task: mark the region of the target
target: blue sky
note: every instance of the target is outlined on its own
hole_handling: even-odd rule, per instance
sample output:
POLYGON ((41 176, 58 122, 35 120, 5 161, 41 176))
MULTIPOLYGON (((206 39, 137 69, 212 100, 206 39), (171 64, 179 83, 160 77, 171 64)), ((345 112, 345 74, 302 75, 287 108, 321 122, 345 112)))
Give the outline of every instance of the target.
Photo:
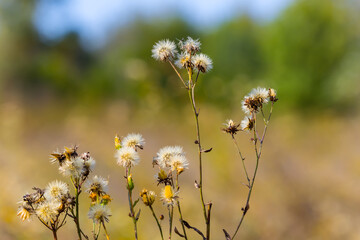
POLYGON ((115 29, 130 23, 137 17, 141 17, 145 19, 157 18, 164 19, 176 15, 180 16, 189 23, 194 25, 199 28, 208 28, 228 20, 245 12, 257 19, 261 21, 265 21, 273 19, 276 15, 294 0, 184 0, 180 1, 172 0, 99 0, 59 0, 55 1, 43 0, 39 0, 34 16, 34 23, 41 35, 48 39, 56 39, 71 31, 79 32, 82 42, 86 43, 93 47, 100 47, 105 43, 108 35, 115 29))

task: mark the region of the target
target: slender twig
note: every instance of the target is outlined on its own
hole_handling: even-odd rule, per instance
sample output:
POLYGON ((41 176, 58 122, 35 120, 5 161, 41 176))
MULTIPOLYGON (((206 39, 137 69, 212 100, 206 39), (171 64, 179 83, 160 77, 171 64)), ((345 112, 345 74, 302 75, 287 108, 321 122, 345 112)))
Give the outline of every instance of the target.
POLYGON ((250 180, 245 164, 245 157, 243 157, 238 144, 234 135, 235 134, 231 134, 233 140, 239 154, 242 161, 243 168, 246 175, 247 181, 248 179, 248 184, 250 184, 250 180))
POLYGON ((106 238, 108 240, 110 239, 109 235, 105 226, 104 220, 103 222, 102 220, 102 224, 105 232, 106 238))
POLYGON ((173 205, 168 205, 169 221, 169 240, 171 240, 172 234, 172 230, 173 214, 173 205))
POLYGON ((56 229, 52 229, 53 236, 54 240, 55 240, 59 239, 57 237, 57 230, 56 229))
MULTIPOLYGON (((187 237, 186 230, 184 225, 183 218, 181 210, 180 202, 181 201, 177 200, 178 209, 180 217, 180 220, 182 227, 184 235, 184 238, 187 239, 188 239, 187 237)), ((179 189, 178 180, 179 174, 177 174, 176 177, 176 191, 180 190, 179 189)))
POLYGON ((79 197, 80 193, 79 190, 79 186, 75 186, 75 198, 76 196, 75 205, 75 217, 74 219, 76 224, 78 236, 80 240, 82 239, 81 231, 80 227, 79 214, 79 197))
POLYGON ((161 235, 162 240, 164 240, 162 229, 162 228, 158 219, 151 205, 149 205, 149 207, 153 215, 153 216, 155 219, 161 235))
POLYGON ((178 76, 182 82, 186 89, 188 89, 188 87, 185 82, 181 76, 181 75, 177 70, 176 68, 171 61, 168 61, 178 76))
MULTIPOLYGON (((137 220, 135 214, 132 198, 132 189, 131 189, 128 187, 127 186, 128 192, 128 199, 130 211, 130 217, 132 218, 134 226, 134 232, 135 238, 136 240, 138 239, 137 232, 137 220)), ((130 167, 129 167, 127 168, 126 169, 126 181, 130 173, 130 167)))
POLYGON ((253 131, 254 129, 254 148, 256 156, 256 164, 253 177, 251 181, 251 183, 249 187, 249 190, 245 206, 242 208, 243 212, 242 216, 234 234, 233 235, 231 239, 234 239, 243 221, 246 214, 249 209, 249 204, 255 180, 258 169, 259 161, 261 156, 263 143, 264 141, 270 119, 272 114, 273 106, 273 101, 272 103, 269 116, 266 122, 265 121, 265 126, 263 132, 262 138, 260 139, 257 138, 256 122, 256 118, 253 131), (257 148, 257 144, 258 140, 260 140, 259 149, 257 148))

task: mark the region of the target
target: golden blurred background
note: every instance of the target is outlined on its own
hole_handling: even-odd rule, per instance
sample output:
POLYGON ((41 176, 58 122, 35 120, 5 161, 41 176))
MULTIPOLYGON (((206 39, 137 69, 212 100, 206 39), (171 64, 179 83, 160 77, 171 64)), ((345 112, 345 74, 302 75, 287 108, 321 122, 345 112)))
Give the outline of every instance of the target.
MULTIPOLYGON (((112 239, 133 239, 132 223, 128 215, 127 195, 123 177, 125 169, 115 164, 113 139, 116 133, 122 136, 134 132, 143 134, 146 141, 145 149, 140 153, 142 163, 134 169, 135 193, 146 187, 160 195, 160 188, 156 184, 156 169, 152 167, 152 158, 161 147, 168 145, 182 145, 186 151, 191 167, 181 175, 181 198, 184 218, 192 225, 204 229, 198 190, 194 188, 194 180, 198 179, 197 149, 195 143, 195 127, 191 108, 184 90, 169 65, 157 62, 151 58, 151 48, 156 41, 166 38, 173 40, 187 37, 200 38, 203 51, 214 60, 214 69, 208 74, 201 76, 197 89, 197 105, 201 108, 200 121, 204 148, 213 147, 213 151, 204 156, 204 198, 213 202, 212 239, 224 239, 223 228, 233 232, 241 215, 241 209, 246 199, 247 190, 241 183, 246 180, 242 173, 242 166, 230 137, 219 130, 229 117, 238 122, 242 119, 241 100, 246 93, 256 86, 272 87, 278 90, 279 100, 276 104, 265 143, 250 208, 237 239, 360 239, 360 189, 357 183, 360 179, 360 127, 359 123, 360 89, 360 46, 359 1, 309 0, 228 1, 167 3, 161 1, 129 3, 107 0, 100 6, 94 1, 0 0, 0 163, 0 233, 1 239, 49 239, 52 234, 36 220, 22 222, 17 216, 17 203, 33 186, 44 187, 51 181, 56 179, 68 182, 49 161, 50 153, 65 146, 79 145, 79 152, 89 151, 96 160, 95 174, 109 178, 112 214, 108 229, 112 239)), ((139 202, 142 211, 139 223, 140 239, 160 239, 159 235, 149 209, 139 202)), ((253 169, 255 161, 249 134, 238 133, 239 143, 246 156, 249 169, 253 169)), ((91 233, 91 221, 86 217, 90 200, 83 194, 81 201, 81 220, 86 232, 91 233)), ((59 230, 59 239, 77 239, 74 225, 69 219, 67 225, 59 230)), ((158 200, 154 209, 157 213, 166 215, 166 209, 158 200)), ((198 239, 198 235, 190 231, 191 239, 198 239)), ((175 226, 180 229, 179 221, 175 221, 175 226)))

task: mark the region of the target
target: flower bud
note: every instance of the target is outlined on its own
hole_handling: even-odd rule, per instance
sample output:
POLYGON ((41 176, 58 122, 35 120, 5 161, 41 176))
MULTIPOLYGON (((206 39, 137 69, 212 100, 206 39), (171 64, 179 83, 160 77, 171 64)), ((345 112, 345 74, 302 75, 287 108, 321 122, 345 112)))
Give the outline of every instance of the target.
POLYGON ((129 190, 133 190, 134 189, 134 185, 133 180, 131 174, 127 177, 127 185, 128 183, 127 188, 129 190))
POLYGON ((121 147, 121 143, 120 139, 118 135, 116 135, 115 138, 114 143, 115 141, 115 146, 116 150, 120 149, 121 147))

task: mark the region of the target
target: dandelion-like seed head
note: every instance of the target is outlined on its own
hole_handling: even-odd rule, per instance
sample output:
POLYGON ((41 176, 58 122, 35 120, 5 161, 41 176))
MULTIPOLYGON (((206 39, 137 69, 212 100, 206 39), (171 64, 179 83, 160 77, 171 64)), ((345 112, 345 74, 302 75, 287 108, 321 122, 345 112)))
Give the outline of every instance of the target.
POLYGON ((174 192, 171 186, 170 185, 166 185, 162 191, 161 196, 161 200, 163 201, 164 205, 172 205, 176 204, 178 197, 178 192, 174 192))
POLYGON ((37 216, 46 222, 53 221, 56 217, 59 214, 58 209, 61 208, 62 203, 60 201, 54 200, 50 200, 52 201, 46 201, 41 204, 36 210, 36 212, 37 216))
POLYGON ((128 134, 125 138, 122 139, 122 143, 121 146, 124 147, 131 147, 135 149, 139 148, 142 149, 145 143, 145 141, 141 134, 137 134, 133 133, 132 134, 128 134))
POLYGON ((183 172, 185 168, 188 168, 189 163, 184 155, 175 155, 170 158, 171 171, 176 171, 178 175, 183 172))
POLYGON ((255 122, 255 120, 250 116, 245 116, 245 117, 241 122, 241 129, 244 131, 249 131, 253 129, 255 122))
POLYGON ((179 41, 179 45, 180 49, 190 54, 194 54, 198 52, 200 49, 201 44, 199 40, 200 39, 195 39, 195 40, 188 36, 186 41, 179 41))
POLYGON ((251 95, 252 95, 254 100, 258 101, 260 105, 268 103, 269 91, 268 89, 259 87, 257 88, 252 90, 250 94, 251 95))
POLYGON ((75 178, 80 178, 82 171, 83 173, 84 161, 81 157, 76 157, 74 158, 69 159, 71 160, 67 160, 59 167, 59 171, 63 176, 68 177, 70 177, 71 176, 75 178))
POLYGON ((187 54, 189 53, 183 52, 180 54, 178 54, 178 57, 176 61, 175 62, 176 65, 180 68, 193 68, 193 64, 191 59, 191 55, 187 54))
POLYGON ((257 113, 259 110, 263 105, 264 104, 268 103, 269 92, 267 89, 258 87, 258 88, 252 90, 249 95, 245 96, 242 102, 242 108, 244 112, 248 115, 250 115, 253 113, 257 113))
POLYGON ((97 204, 93 206, 92 206, 89 211, 88 213, 88 217, 98 224, 99 223, 108 222, 111 215, 111 212, 107 205, 103 205, 97 204))
POLYGON ((239 131, 239 128, 240 124, 236 124, 233 120, 229 119, 226 123, 223 124, 227 127, 223 128, 222 127, 222 131, 225 131, 223 132, 228 133, 234 135, 239 131))
POLYGON ((65 183, 61 181, 56 180, 51 182, 50 182, 46 188, 44 194, 45 198, 48 200, 55 198, 56 199, 61 199, 66 195, 69 193, 68 185, 65 183))
POLYGON ((85 186, 88 192, 91 194, 93 193, 99 196, 106 194, 106 193, 108 190, 108 181, 103 178, 104 177, 98 177, 96 174, 92 179, 87 181, 85 186))
POLYGON ((172 156, 179 155, 184 155, 183 148, 179 146, 167 146, 162 148, 161 148, 157 154, 158 155, 154 158, 157 164, 162 168, 164 168, 171 167, 170 162, 172 156))
POLYGON ((140 159, 139 155, 138 154, 135 150, 134 148, 128 147, 122 147, 116 151, 115 155, 118 164, 124 166, 122 167, 127 167, 136 165, 139 163, 140 159))
POLYGON ((204 73, 209 72, 213 67, 213 63, 211 59, 206 55, 201 53, 196 55, 192 58, 192 61, 195 67, 200 71, 204 73))
POLYGON ((176 50, 176 45, 174 42, 167 39, 157 42, 153 47, 152 52, 152 57, 157 60, 162 61, 170 61, 174 58, 177 51, 176 50))
POLYGON ((84 168, 89 171, 93 171, 95 167, 96 161, 95 162, 94 158, 90 157, 88 159, 84 161, 84 168))

